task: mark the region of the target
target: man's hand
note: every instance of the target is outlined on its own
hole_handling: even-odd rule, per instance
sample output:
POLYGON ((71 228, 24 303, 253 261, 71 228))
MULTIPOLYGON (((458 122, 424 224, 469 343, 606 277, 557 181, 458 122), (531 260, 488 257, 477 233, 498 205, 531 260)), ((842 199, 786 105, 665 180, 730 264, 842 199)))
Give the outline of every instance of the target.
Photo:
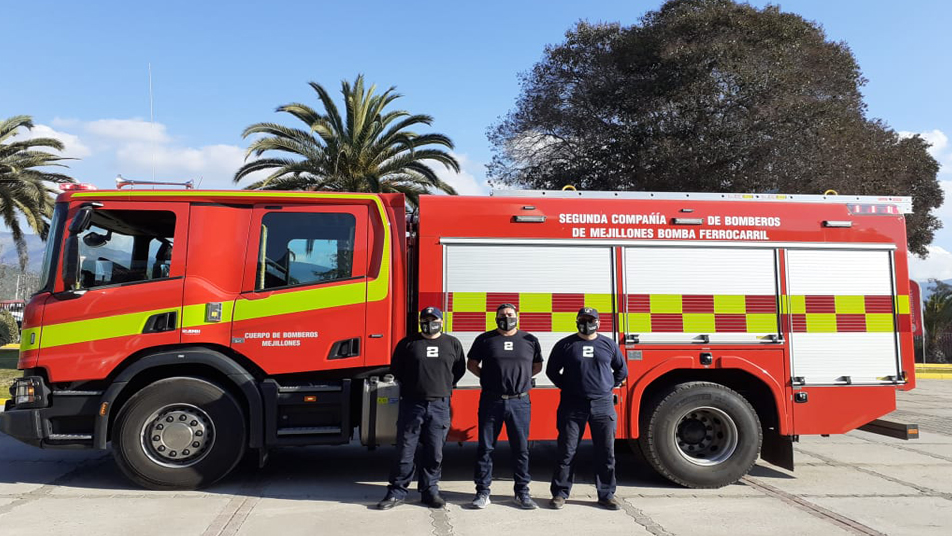
POLYGON ((481 369, 479 361, 474 360, 470 358, 467 362, 467 369, 471 372, 477 377, 481 377, 481 369))

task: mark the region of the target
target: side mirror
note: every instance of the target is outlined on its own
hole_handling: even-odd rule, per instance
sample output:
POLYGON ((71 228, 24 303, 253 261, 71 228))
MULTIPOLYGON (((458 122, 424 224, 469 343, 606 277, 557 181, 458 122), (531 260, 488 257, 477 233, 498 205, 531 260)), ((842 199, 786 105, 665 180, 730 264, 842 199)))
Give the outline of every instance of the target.
POLYGON ((91 225, 93 213, 95 207, 91 204, 81 206, 70 223, 68 230, 70 235, 76 235, 88 229, 91 225))
POLYGON ((109 229, 105 235, 94 232, 89 232, 83 236, 83 240, 84 244, 92 248, 97 248, 106 244, 112 237, 112 231, 109 229))

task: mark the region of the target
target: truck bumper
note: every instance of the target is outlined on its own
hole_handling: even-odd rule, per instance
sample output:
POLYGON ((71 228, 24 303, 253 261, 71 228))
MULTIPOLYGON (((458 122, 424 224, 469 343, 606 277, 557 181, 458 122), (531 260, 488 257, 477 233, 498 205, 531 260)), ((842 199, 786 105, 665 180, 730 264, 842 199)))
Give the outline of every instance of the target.
POLYGON ((26 444, 43 448, 92 448, 93 429, 96 412, 101 394, 95 394, 56 396, 55 394, 49 398, 51 404, 45 408, 17 408, 11 399, 5 402, 5 409, 0 415, 0 431, 26 444))
POLYGON ((8 435, 25 443, 35 446, 41 446, 42 434, 40 415, 40 409, 16 409, 11 399, 5 402, 5 411, 0 414, 0 432, 8 435))

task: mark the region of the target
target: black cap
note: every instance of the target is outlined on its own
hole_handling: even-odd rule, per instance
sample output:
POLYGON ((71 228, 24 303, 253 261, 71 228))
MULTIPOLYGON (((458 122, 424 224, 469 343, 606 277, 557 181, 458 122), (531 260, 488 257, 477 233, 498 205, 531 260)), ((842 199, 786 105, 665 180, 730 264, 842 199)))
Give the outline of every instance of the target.
POLYGON ((577 317, 584 316, 589 316, 597 320, 599 318, 599 314, 597 310, 593 308, 589 307, 582 307, 578 312, 577 317))
POLYGON ((510 303, 503 303, 497 307, 497 312, 496 310, 497 315, 505 309, 509 308, 514 310, 514 311, 518 312, 518 310, 516 306, 510 303))
POLYGON ((438 319, 443 320, 443 313, 439 308, 435 307, 426 307, 420 311, 420 318, 427 316, 432 316, 438 319))

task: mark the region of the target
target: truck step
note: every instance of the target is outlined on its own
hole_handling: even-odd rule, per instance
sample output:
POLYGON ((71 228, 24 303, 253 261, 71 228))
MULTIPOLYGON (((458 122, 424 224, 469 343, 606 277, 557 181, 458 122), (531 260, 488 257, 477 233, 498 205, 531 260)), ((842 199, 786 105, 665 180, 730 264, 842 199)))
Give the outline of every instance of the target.
POLYGON ((94 435, 90 434, 49 434, 47 437, 48 440, 55 441, 75 441, 92 440, 94 435))
POLYGON ((299 427, 279 428, 276 432, 278 436, 301 435, 324 435, 328 434, 337 435, 341 434, 342 428, 339 426, 319 426, 315 427, 299 427))
POLYGON ((342 385, 328 384, 305 384, 303 385, 295 385, 279 386, 278 391, 280 393, 299 393, 322 392, 341 392, 343 389, 342 385))

